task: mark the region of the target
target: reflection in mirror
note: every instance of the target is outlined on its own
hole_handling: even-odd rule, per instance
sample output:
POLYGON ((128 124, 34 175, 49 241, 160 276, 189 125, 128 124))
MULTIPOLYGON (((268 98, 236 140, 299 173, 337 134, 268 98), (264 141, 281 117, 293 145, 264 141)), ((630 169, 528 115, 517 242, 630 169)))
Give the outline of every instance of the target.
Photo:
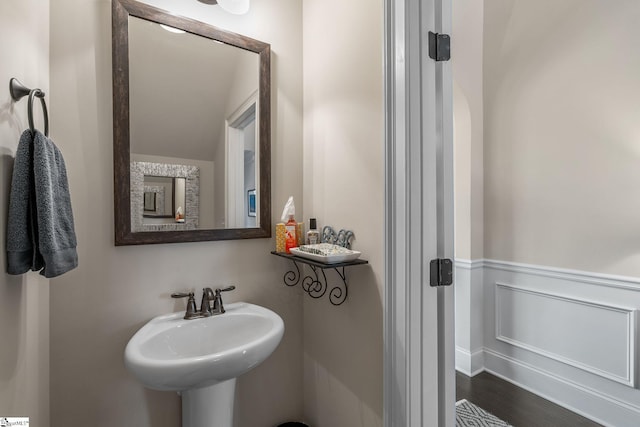
POLYGON ((144 205, 143 209, 145 217, 155 214, 156 216, 158 215, 157 208, 157 203, 156 199, 157 193, 153 189, 149 189, 149 187, 145 186, 144 191, 144 205))
POLYGON ((168 177, 144 175, 143 181, 144 189, 144 195, 143 218, 171 218, 178 222, 184 222, 184 215, 186 179, 182 177, 168 177))
POLYGON ((160 156, 163 162, 192 162, 197 160, 202 171, 200 183, 202 193, 212 197, 210 205, 201 205, 199 228, 240 228, 258 225, 247 221, 247 217, 243 202, 246 191, 237 176, 259 176, 256 162, 245 164, 244 157, 256 152, 258 137, 255 123, 258 87, 259 58, 257 54, 192 34, 169 31, 159 24, 130 16, 129 21, 129 53, 131 157, 160 156))
POLYGON ((197 228, 199 223, 200 200, 199 181, 199 168, 195 166, 135 161, 131 163, 131 178, 132 230, 139 232, 192 230, 197 228))
MULTIPOLYGON (((227 226, 231 228, 256 227, 256 215, 250 215, 247 194, 250 189, 255 189, 257 181, 255 154, 256 150, 255 138, 256 130, 255 122, 256 98, 255 93, 245 101, 227 120, 227 159, 226 210, 227 226)), ((257 197, 254 201, 256 211, 258 202, 257 197)))
POLYGON ((268 44, 219 29, 197 21, 180 17, 132 0, 113 0, 114 97, 114 155, 116 198, 116 244, 130 244, 265 237, 271 236, 270 208, 270 49, 268 44), (185 200, 183 228, 176 226, 175 218, 180 202, 172 202, 168 187, 160 191, 162 184, 135 182, 124 162, 130 165, 132 174, 136 162, 192 166, 198 168, 199 184, 198 212, 189 212, 185 200), (130 210, 130 218, 123 218, 122 209, 130 210), (159 224, 161 217, 173 224, 159 224), (249 191, 256 191, 251 200, 247 196, 249 191), (167 28, 185 30, 180 32, 168 31, 167 28), (134 198, 134 186, 140 194, 134 198), (179 237, 174 231, 185 231, 179 237), (163 237, 155 231, 167 232, 163 237))

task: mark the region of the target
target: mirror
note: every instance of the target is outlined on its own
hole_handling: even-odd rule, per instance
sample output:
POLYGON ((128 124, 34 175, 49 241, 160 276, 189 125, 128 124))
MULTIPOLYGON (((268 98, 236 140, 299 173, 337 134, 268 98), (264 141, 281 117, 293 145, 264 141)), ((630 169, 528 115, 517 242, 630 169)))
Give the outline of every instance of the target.
POLYGON ((199 168, 195 166, 132 161, 130 172, 131 194, 131 231, 136 232, 197 230, 199 226, 200 210, 200 185, 199 168))
POLYGON ((115 240, 118 245, 271 237, 270 200, 270 48, 268 44, 232 33, 131 0, 114 0, 112 4, 113 41, 115 240))

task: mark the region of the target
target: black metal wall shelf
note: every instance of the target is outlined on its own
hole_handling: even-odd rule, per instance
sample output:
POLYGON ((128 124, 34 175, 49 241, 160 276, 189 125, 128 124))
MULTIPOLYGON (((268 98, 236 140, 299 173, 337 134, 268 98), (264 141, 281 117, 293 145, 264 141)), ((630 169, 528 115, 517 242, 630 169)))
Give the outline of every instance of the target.
POLYGON ((334 269, 342 280, 343 288, 339 285, 333 286, 329 293, 329 299, 332 305, 340 305, 346 300, 348 293, 348 288, 346 278, 345 267, 368 264, 368 260, 358 259, 347 262, 328 264, 323 263, 293 255, 272 251, 271 254, 288 259, 292 261, 296 270, 291 270, 284 274, 284 281, 285 285, 293 287, 300 283, 304 291, 312 297, 317 299, 323 297, 327 291, 329 287, 325 271, 327 269, 334 269), (302 277, 300 268, 298 263, 305 264, 310 266, 313 274, 302 277))

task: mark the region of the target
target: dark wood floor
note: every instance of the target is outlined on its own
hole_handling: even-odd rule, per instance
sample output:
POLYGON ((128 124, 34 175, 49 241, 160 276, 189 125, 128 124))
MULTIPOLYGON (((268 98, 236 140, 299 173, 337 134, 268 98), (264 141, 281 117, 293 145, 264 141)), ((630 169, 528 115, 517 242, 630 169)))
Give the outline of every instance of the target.
POLYGON ((456 400, 465 399, 500 418, 516 427, 596 427, 600 425, 538 396, 486 372, 481 373, 471 378, 457 371, 456 376, 456 400))

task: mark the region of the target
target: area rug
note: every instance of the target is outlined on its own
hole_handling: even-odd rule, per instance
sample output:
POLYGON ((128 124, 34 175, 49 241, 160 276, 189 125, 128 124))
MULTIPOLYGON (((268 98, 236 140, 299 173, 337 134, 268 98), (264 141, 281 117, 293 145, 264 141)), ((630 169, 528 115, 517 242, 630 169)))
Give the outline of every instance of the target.
POLYGON ((456 402, 456 427, 514 427, 470 402, 465 399, 456 402))

